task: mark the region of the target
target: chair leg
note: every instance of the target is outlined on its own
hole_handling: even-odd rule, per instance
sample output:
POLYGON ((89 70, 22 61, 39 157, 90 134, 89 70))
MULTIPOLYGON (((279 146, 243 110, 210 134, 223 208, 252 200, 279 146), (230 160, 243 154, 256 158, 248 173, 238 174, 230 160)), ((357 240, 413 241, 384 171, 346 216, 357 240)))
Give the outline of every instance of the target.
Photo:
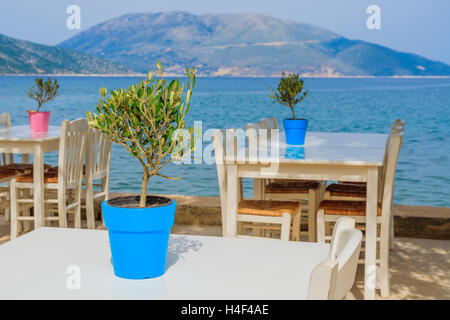
POLYGON ((291 215, 287 213, 283 213, 281 229, 281 240, 284 241, 289 241, 290 235, 291 217, 291 215))
POLYGON ((91 181, 86 181, 86 212, 87 228, 90 229, 95 229, 95 223, 94 208, 93 189, 92 180, 88 179, 91 181))
POLYGON ((295 241, 300 241, 300 237, 301 219, 302 216, 301 211, 301 206, 299 206, 299 208, 297 212, 295 214, 293 219, 293 223, 292 240, 295 241))
POLYGON ((380 235, 380 279, 380 293, 381 297, 387 297, 390 295, 389 284, 389 276, 388 272, 389 266, 389 236, 390 230, 386 225, 382 225, 380 235))
POLYGON ((318 210, 317 215, 317 242, 321 243, 325 243, 325 223, 324 210, 318 210))
POLYGON ((16 238, 18 235, 18 222, 17 218, 18 214, 17 197, 17 193, 16 182, 14 178, 10 183, 10 207, 11 211, 10 220, 11 228, 10 233, 11 231, 10 238, 11 240, 16 238))
POLYGON ((67 219, 66 200, 66 190, 62 189, 62 191, 58 189, 58 211, 59 223, 59 227, 66 228, 67 228, 67 219))
MULTIPOLYGON (((22 222, 23 226, 23 231, 26 232, 32 230, 31 223, 27 221, 24 221, 22 222)), ((27 217, 31 216, 31 208, 27 208, 22 211, 23 212, 23 216, 27 216, 27 217)), ((31 194, 30 189, 24 189, 23 192, 25 198, 30 198, 31 196, 31 194)))
POLYGON ((316 242, 316 223, 317 201, 317 191, 313 189, 309 189, 308 204, 308 241, 311 242, 316 242))
POLYGON ((394 249, 395 247, 394 228, 394 214, 392 206, 391 208, 390 220, 389 231, 389 247, 390 249, 394 249))
POLYGON ((77 228, 81 228, 81 184, 75 189, 74 199, 78 204, 74 209, 75 216, 74 219, 74 227, 77 228))

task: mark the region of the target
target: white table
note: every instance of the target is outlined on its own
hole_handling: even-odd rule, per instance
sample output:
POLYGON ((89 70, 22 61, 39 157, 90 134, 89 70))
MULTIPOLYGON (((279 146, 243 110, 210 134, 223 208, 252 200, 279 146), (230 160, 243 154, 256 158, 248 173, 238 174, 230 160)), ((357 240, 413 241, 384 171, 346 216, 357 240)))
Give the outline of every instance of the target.
POLYGON ((60 126, 50 126, 47 133, 31 133, 29 125, 22 125, 20 126, 13 126, 8 129, 4 129, 0 130, 0 153, 13 153, 24 154, 25 156, 22 160, 27 163, 29 154, 33 155, 34 195, 34 203, 35 229, 44 225, 44 153, 58 150, 59 146, 60 126))
POLYGON ((260 150, 244 149, 235 156, 228 154, 225 160, 227 168, 227 202, 224 235, 228 237, 236 237, 236 220, 238 193, 237 194, 238 177, 244 177, 258 179, 291 179, 314 180, 335 180, 367 182, 367 191, 366 216, 367 214, 365 269, 365 299, 375 299, 376 251, 376 221, 379 180, 379 172, 383 162, 388 135, 384 134, 350 133, 307 132, 304 146, 290 146, 285 144, 284 133, 280 134, 279 140, 260 150), (272 154, 271 150, 277 151, 272 154))
POLYGON ((285 242, 269 239, 235 239, 216 237, 171 235, 167 260, 166 274, 158 278, 141 280, 127 280, 116 277, 113 273, 107 231, 97 230, 67 229, 42 227, 0 246, 0 299, 248 299, 306 299, 310 274, 314 266, 327 258, 329 248, 328 244, 293 242, 285 242), (76 274, 80 275, 80 287, 67 285, 76 274))

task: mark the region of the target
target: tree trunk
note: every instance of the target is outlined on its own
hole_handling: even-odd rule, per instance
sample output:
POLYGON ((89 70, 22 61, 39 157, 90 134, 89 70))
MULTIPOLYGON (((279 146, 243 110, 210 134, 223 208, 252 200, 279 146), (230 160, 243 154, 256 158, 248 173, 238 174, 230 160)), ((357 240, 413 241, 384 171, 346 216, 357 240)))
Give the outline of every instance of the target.
POLYGON ((294 109, 292 106, 290 108, 292 113, 293 119, 294 120, 295 120, 295 116, 294 109))
POLYGON ((144 208, 146 206, 147 188, 148 182, 150 177, 148 173, 145 169, 144 174, 142 181, 142 184, 140 198, 140 202, 139 206, 140 208, 144 208))

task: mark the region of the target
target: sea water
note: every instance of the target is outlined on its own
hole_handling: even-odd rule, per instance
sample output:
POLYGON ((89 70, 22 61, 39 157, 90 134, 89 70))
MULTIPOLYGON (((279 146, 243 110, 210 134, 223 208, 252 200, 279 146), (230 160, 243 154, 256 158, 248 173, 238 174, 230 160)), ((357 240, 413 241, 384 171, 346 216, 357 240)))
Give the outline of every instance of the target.
MULTIPOLYGON (((423 78, 406 79, 382 78, 306 78, 305 87, 310 91, 306 99, 296 107, 296 116, 309 119, 309 131, 388 133, 393 122, 397 117, 406 120, 405 137, 397 168, 395 184, 395 202, 401 204, 439 206, 450 207, 450 78, 437 79, 423 78)), ((276 116, 282 129, 282 119, 290 117, 289 109, 271 101, 269 87, 276 87, 278 78, 198 78, 187 122, 202 121, 203 131, 212 128, 244 128, 247 123, 258 121, 262 118, 276 116)), ((50 125, 58 125, 61 120, 85 117, 85 111, 94 111, 99 97, 98 88, 103 87, 110 89, 125 88, 137 81, 135 77, 57 77, 60 87, 57 97, 42 108, 51 111, 50 125)), ((158 177, 151 178, 149 192, 155 194, 172 194, 218 196, 219 192, 215 164, 204 164, 179 165, 171 164, 163 170, 163 174, 182 178, 177 182, 158 177)), ((13 125, 22 125, 28 123, 26 110, 35 108, 36 104, 26 95, 33 82, 34 77, 0 76, 0 113, 7 111, 11 113, 13 125)), ((112 192, 139 192, 142 174, 139 162, 128 154, 122 146, 114 145, 112 150, 110 188, 112 192)), ((57 152, 46 154, 45 162, 57 165, 57 152)), ((244 180, 245 196, 252 196, 252 181, 244 180)))

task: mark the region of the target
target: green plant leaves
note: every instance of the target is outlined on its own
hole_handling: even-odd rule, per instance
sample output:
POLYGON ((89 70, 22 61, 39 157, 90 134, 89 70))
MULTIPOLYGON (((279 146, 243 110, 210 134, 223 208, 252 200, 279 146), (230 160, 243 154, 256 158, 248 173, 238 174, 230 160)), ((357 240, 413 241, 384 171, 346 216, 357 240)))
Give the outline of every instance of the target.
MULTIPOLYGON (((171 161, 171 155, 180 141, 174 134, 177 130, 192 130, 186 127, 185 118, 189 109, 192 94, 196 81, 194 68, 186 70, 187 79, 185 84, 181 85, 180 79, 175 79, 168 82, 164 77, 164 68, 158 60, 157 71, 149 71, 147 79, 142 80, 126 89, 112 90, 107 98, 107 88, 99 89, 100 97, 96 109, 97 113, 88 112, 86 114, 90 121, 90 126, 100 130, 114 142, 124 146, 130 154, 138 159, 142 165, 144 170, 143 186, 147 186, 147 180, 154 175, 161 175, 160 170, 171 161)), ((181 155, 192 152, 192 148, 182 148, 181 155)), ((170 179, 174 178, 163 176, 170 179)))
POLYGON ((300 79, 299 74, 291 73, 287 75, 283 72, 278 86, 276 90, 271 87, 272 93, 268 96, 275 101, 281 104, 290 108, 292 113, 293 119, 296 119, 294 111, 294 107, 305 98, 309 91, 309 90, 302 93, 304 84, 304 80, 300 79))
POLYGON ((59 88, 59 84, 55 78, 53 82, 49 76, 48 79, 44 82, 43 78, 35 78, 34 83, 35 81, 36 89, 34 87, 31 87, 27 95, 38 103, 37 112, 39 112, 41 106, 45 103, 53 99, 57 94, 59 88))

